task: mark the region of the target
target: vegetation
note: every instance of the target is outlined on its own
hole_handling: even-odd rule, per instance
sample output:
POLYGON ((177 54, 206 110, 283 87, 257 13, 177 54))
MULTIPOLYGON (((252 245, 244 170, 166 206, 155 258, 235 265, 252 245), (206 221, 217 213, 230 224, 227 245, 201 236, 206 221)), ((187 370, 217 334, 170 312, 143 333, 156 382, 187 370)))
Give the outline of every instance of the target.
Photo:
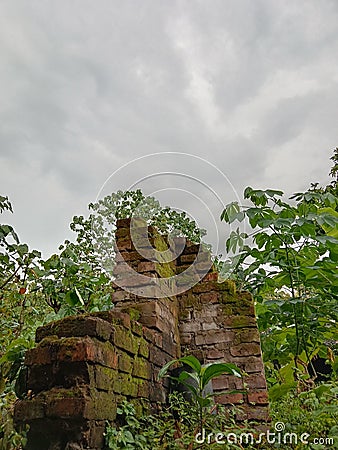
POLYGON ((222 265, 221 270, 224 277, 234 279, 240 289, 250 290, 254 295, 261 334, 264 358, 268 375, 268 380, 273 387, 270 392, 272 398, 276 398, 295 386, 298 381, 309 378, 308 367, 315 373, 312 362, 316 356, 326 359, 336 367, 338 308, 338 277, 337 272, 338 250, 338 220, 336 186, 336 180, 325 188, 318 188, 317 184, 304 193, 296 193, 291 198, 292 202, 283 201, 283 192, 274 190, 255 190, 249 187, 245 189, 244 198, 251 203, 244 206, 234 202, 228 205, 221 215, 222 219, 228 223, 247 221, 252 230, 249 234, 238 229, 232 232, 226 243, 227 250, 234 253, 222 265))
POLYGON ((285 427, 285 433, 296 433, 299 442, 290 444, 287 435, 283 443, 285 434, 281 433, 281 443, 276 442, 267 447, 268 443, 265 436, 259 444, 259 428, 253 423, 236 423, 235 417, 240 408, 232 408, 228 409, 218 404, 216 415, 214 407, 206 410, 203 420, 203 431, 200 435, 199 411, 197 405, 186 401, 181 394, 171 394, 169 400, 169 406, 156 416, 137 416, 134 406, 124 401, 117 410, 118 416, 117 423, 114 427, 108 423, 106 430, 106 446, 112 450, 173 450, 209 448, 214 450, 221 449, 229 450, 240 449, 261 449, 272 448, 306 450, 324 450, 328 448, 338 448, 338 435, 337 431, 338 415, 337 383, 330 382, 319 386, 312 390, 298 394, 290 391, 280 402, 271 402, 271 412, 273 423, 283 423, 285 427), (301 443, 299 439, 304 432, 309 435, 306 439, 308 443, 301 443), (217 442, 217 433, 222 433, 222 440, 217 442))
POLYGON ((227 363, 215 363, 202 366, 198 359, 191 355, 169 361, 160 371, 158 377, 159 379, 167 375, 169 368, 178 363, 189 367, 192 371, 182 370, 176 380, 187 388, 191 395, 192 400, 198 410, 200 430, 202 429, 204 420, 204 414, 211 404, 214 396, 213 392, 208 393, 207 388, 212 379, 224 374, 230 374, 241 378, 241 371, 235 364, 227 363))

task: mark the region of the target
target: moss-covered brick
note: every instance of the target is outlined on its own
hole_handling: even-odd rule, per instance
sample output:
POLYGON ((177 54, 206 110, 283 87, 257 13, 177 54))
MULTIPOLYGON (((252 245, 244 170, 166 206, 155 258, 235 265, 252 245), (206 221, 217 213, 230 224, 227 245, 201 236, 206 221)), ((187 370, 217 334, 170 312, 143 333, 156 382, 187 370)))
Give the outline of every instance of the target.
POLYGON ((96 391, 91 393, 93 404, 92 416, 88 418, 99 420, 115 420, 116 416, 116 409, 117 409, 115 396, 110 392, 109 393, 105 392, 100 392, 96 391))
POLYGON ((139 343, 140 338, 138 338, 132 334, 130 330, 127 330, 119 326, 117 327, 116 327, 113 340, 116 347, 123 349, 130 353, 135 355, 138 353, 139 343))
POLYGON ((138 310, 134 308, 128 308, 128 311, 127 311, 129 315, 131 320, 133 321, 137 321, 140 317, 140 313, 139 310, 138 310))
POLYGON ((131 373, 133 369, 133 365, 134 361, 127 353, 123 352, 124 353, 120 353, 118 357, 118 369, 123 372, 127 373, 131 373))
POLYGON ((110 367, 104 367, 96 364, 95 369, 95 385, 97 389, 108 391, 112 391, 114 383, 118 377, 118 371, 114 369, 108 368, 110 367))
POLYGON ((90 336, 95 337, 101 340, 108 340, 112 331, 112 327, 108 322, 97 317, 86 315, 81 315, 77 316, 71 316, 38 328, 36 332, 36 342, 40 342, 44 338, 48 336, 55 335, 59 337, 75 337, 90 336))
POLYGON ((138 336, 142 336, 143 334, 143 325, 140 323, 132 320, 131 327, 132 332, 138 336))
POLYGON ((149 396, 149 382, 146 380, 137 379, 136 382, 136 383, 138 387, 137 393, 137 397, 146 398, 150 397, 149 396))
POLYGON ((245 328, 243 329, 239 329, 236 333, 235 339, 234 340, 234 344, 247 343, 260 343, 260 336, 257 328, 245 328))
POLYGON ((130 374, 123 373, 119 373, 119 374, 118 378, 114 381, 113 389, 114 393, 126 396, 136 397, 137 395, 138 386, 136 381, 132 378, 130 374))
POLYGON ((222 326, 226 328, 242 328, 253 327, 257 327, 257 323, 255 317, 253 317, 242 315, 237 315, 233 316, 226 316, 222 321, 222 326))
POLYGON ((143 357, 147 359, 149 358, 149 346, 148 342, 144 339, 142 337, 139 341, 139 350, 138 354, 143 357))
POLYGON ((145 359, 140 357, 136 357, 134 360, 133 370, 132 375, 133 373, 133 376, 145 379, 150 380, 152 375, 151 372, 151 366, 149 362, 145 359))
POLYGON ((190 290, 188 291, 179 297, 179 304, 181 309, 196 307, 201 301, 200 296, 196 295, 190 290))
POLYGON ((261 351, 260 346, 258 343, 243 343, 236 345, 232 345, 230 348, 230 352, 232 356, 245 356, 260 355, 261 351))

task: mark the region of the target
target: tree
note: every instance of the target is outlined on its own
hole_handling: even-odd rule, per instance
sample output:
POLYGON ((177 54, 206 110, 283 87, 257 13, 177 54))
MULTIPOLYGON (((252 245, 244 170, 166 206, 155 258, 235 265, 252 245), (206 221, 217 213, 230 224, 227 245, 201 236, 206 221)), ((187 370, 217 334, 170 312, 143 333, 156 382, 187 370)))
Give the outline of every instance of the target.
POLYGON ((250 201, 249 205, 241 206, 236 202, 229 204, 223 212, 221 218, 228 223, 247 220, 251 228, 250 234, 237 230, 232 232, 226 243, 227 251, 235 253, 222 264, 223 276, 236 279, 242 289, 248 289, 253 293, 256 301, 259 326, 262 333, 263 352, 265 361, 270 361, 267 367, 272 367, 273 360, 276 367, 294 367, 295 371, 302 369, 311 363, 312 357, 317 354, 333 357, 330 349, 334 343, 337 335, 338 307, 338 277, 337 272, 338 250, 338 215, 336 211, 338 199, 333 190, 325 190, 311 189, 303 193, 296 193, 291 198, 292 202, 282 201, 283 192, 275 190, 256 190, 249 187, 244 190, 244 199, 250 201))

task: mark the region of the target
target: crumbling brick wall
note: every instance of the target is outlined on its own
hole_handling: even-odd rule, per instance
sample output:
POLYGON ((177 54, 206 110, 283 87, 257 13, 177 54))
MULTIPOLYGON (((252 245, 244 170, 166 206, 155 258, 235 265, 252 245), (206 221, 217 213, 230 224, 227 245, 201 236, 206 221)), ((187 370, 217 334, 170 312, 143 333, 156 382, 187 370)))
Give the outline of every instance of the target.
MULTIPOLYGON (((111 311, 63 319, 38 329, 36 336, 37 347, 27 352, 25 363, 27 375, 26 385, 27 397, 17 402, 15 409, 15 419, 18 424, 27 423, 31 425, 27 449, 102 449, 105 420, 115 420, 117 405, 124 399, 134 402, 138 409, 156 411, 157 405, 165 402, 168 389, 168 381, 157 382, 158 371, 167 361, 185 354, 194 354, 202 363, 217 362, 234 362, 247 373, 245 392, 224 394, 216 397, 218 403, 240 405, 242 410, 237 419, 268 420, 267 391, 253 300, 249 293, 236 293, 235 285, 229 281, 220 283, 209 252, 206 248, 178 238, 169 242, 154 229, 139 221, 133 229, 130 219, 117 220, 115 282, 112 299, 114 307, 111 311)), ((244 390, 243 380, 225 375, 212 381, 215 393, 227 390, 244 390)))

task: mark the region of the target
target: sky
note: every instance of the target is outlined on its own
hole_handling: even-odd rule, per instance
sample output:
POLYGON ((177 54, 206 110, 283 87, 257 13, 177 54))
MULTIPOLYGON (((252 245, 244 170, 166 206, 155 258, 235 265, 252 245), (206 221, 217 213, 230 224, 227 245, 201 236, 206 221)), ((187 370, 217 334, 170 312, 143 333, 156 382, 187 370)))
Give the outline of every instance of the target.
POLYGON ((288 195, 308 188, 311 182, 329 183, 330 157, 337 146, 338 90, 338 2, 334 0, 300 0, 296 1, 246 0, 163 1, 153 0, 43 0, 1 0, 0 6, 0 194, 9 196, 14 208, 14 215, 4 214, 0 222, 13 224, 23 242, 49 256, 70 234, 69 225, 74 215, 86 214, 89 203, 119 189, 141 188, 148 195, 154 195, 163 203, 186 212, 208 231, 210 240, 221 247, 229 230, 218 221, 224 204, 240 199, 245 187, 282 189, 288 195))

